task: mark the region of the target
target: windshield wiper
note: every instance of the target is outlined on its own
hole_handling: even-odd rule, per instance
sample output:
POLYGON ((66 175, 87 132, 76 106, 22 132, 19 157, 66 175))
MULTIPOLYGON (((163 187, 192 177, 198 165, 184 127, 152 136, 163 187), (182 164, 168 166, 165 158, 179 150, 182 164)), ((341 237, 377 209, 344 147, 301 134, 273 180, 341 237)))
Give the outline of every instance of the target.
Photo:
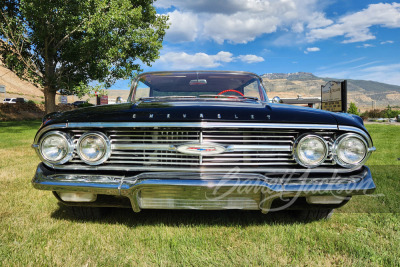
POLYGON ((226 95, 199 95, 199 97, 203 97, 205 98, 209 97, 210 98, 230 98, 247 99, 258 100, 258 98, 257 97, 249 96, 236 96, 228 95, 230 96, 226 95))
POLYGON ((245 96, 219 95, 210 95, 189 96, 163 96, 147 97, 143 97, 138 100, 143 100, 162 99, 179 99, 183 98, 186 99, 191 98, 189 99, 200 98, 221 98, 240 99, 245 99, 258 100, 258 98, 256 97, 249 96, 245 96))
POLYGON ((196 98, 196 96, 157 96, 155 97, 144 97, 140 98, 140 100, 155 99, 162 99, 177 98, 196 98))

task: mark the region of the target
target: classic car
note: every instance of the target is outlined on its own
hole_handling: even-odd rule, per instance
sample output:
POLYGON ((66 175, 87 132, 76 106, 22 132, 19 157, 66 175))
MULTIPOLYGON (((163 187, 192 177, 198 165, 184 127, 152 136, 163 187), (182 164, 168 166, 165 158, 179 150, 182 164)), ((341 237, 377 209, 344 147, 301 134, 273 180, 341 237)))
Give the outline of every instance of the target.
POLYGON ((77 217, 96 217, 100 215, 103 207, 126 207, 138 212, 144 209, 185 209, 218 210, 232 209, 259 210, 265 213, 285 209, 293 210, 307 220, 330 218, 333 210, 347 203, 353 195, 370 194, 376 189, 369 168, 363 164, 375 149, 370 136, 360 117, 344 113, 334 113, 311 108, 280 104, 269 100, 260 77, 254 73, 223 71, 176 71, 172 72, 151 72, 140 74, 132 84, 127 103, 84 108, 62 113, 52 113, 45 116, 32 145, 42 162, 38 166, 32 182, 35 188, 52 191, 57 199, 64 204, 69 206, 77 217))

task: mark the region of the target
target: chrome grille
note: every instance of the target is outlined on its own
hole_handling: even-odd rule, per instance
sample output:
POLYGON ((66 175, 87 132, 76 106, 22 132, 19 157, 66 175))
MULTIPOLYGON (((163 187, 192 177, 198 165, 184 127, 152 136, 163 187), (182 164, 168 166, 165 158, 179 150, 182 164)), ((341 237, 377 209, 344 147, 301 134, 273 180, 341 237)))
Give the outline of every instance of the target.
MULTIPOLYGON (((102 166, 112 169, 141 170, 157 170, 171 168, 175 170, 193 168, 225 168, 230 169, 234 167, 253 169, 261 168, 265 169, 280 168, 299 168, 295 161, 292 152, 294 141, 302 132, 298 130, 280 130, 237 128, 208 129, 196 128, 172 128, 152 127, 154 128, 114 129, 100 129, 110 138, 112 150, 111 156, 102 166), (183 154, 173 149, 173 146, 178 146, 187 143, 216 143, 232 149, 221 154, 203 156, 183 154)), ((88 130, 70 130, 76 142, 83 133, 88 130)), ((322 135, 329 143, 335 133, 319 131, 318 134, 322 135)), ((76 154, 69 164, 84 164, 76 154)), ((333 164, 330 155, 323 165, 328 166, 333 164)))

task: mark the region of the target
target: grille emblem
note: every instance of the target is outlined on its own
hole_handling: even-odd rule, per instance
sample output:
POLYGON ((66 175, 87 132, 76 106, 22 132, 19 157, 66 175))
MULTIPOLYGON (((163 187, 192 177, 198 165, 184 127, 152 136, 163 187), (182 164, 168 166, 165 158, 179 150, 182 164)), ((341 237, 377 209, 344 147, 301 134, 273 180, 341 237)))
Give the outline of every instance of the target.
POLYGON ((187 144, 181 145, 176 148, 176 150, 180 152, 180 153, 194 155, 207 155, 220 154, 226 151, 226 148, 222 146, 216 144, 210 143, 204 143, 202 144, 187 144))

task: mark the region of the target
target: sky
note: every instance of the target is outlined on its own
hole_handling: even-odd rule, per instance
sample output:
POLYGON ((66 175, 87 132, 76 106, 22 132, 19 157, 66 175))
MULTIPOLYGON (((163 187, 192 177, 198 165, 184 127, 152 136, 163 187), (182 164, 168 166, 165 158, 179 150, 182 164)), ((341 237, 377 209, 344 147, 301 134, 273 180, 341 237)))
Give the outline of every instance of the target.
MULTIPOLYGON (((170 27, 167 31, 159 59, 150 66, 141 65, 144 71, 180 70, 232 70, 249 71, 261 75, 265 73, 277 73, 310 72, 317 76, 339 79, 354 79, 371 80, 400 86, 400 2, 337 0, 200 0, 193 1, 183 0, 158 0, 154 4, 158 13, 168 15, 170 27)), ((118 89, 128 89, 130 81, 119 81, 111 88, 118 89)))

